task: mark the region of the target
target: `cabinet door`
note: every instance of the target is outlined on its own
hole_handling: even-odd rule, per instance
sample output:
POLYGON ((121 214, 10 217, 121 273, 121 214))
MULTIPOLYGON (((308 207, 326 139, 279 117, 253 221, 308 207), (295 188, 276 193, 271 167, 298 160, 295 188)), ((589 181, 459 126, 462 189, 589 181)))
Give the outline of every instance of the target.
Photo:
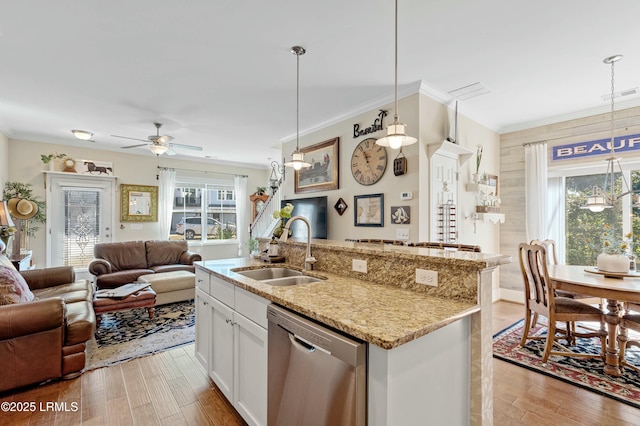
POLYGON ((197 288, 195 295, 195 354, 196 358, 205 369, 205 371, 209 372, 209 358, 210 336, 209 328, 210 322, 211 302, 210 304, 211 297, 203 292, 200 288, 197 288))
POLYGON ((209 375, 229 401, 233 402, 233 371, 234 367, 233 354, 234 341, 233 310, 213 297, 210 301, 212 308, 210 322, 210 336, 211 340, 210 351, 210 356, 209 375))
POLYGON ((267 330, 234 311, 235 334, 234 349, 235 353, 234 392, 234 407, 249 425, 267 425, 267 330))

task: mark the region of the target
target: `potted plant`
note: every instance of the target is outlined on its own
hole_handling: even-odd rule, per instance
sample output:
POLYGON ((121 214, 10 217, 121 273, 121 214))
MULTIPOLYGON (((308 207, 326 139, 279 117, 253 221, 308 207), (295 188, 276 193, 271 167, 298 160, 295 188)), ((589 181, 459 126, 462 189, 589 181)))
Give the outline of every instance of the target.
POLYGON ((628 273, 630 269, 630 260, 627 254, 631 251, 633 234, 629 233, 621 237, 617 233, 612 232, 610 224, 605 224, 601 239, 601 252, 597 257, 596 261, 598 270, 600 271, 616 273, 628 273))
MULTIPOLYGON (((273 217, 276 219, 280 219, 280 223, 276 229, 274 230, 273 234, 277 239, 281 236, 283 231, 286 224, 286 219, 292 218, 290 217, 294 207, 292 203, 287 203, 284 207, 277 211, 273 212, 273 217)), ((292 229, 288 229, 290 237, 292 234, 292 229)))
POLYGON ((472 175, 474 184, 475 183, 479 183, 480 182, 480 178, 479 169, 480 167, 483 154, 483 146, 479 144, 477 145, 476 156, 476 169, 474 174, 472 175))
POLYGON ((53 153, 51 154, 41 154, 41 160, 44 165, 49 164, 49 171, 53 171, 54 169, 54 162, 51 160, 59 159, 63 159, 67 158, 67 155, 63 153, 59 154, 57 153, 53 153))

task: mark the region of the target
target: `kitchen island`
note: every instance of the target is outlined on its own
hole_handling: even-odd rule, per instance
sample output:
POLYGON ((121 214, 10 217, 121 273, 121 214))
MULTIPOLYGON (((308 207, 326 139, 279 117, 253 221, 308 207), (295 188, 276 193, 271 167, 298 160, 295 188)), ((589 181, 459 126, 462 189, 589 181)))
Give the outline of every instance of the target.
MULTIPOLYGON (((490 424, 492 407, 491 396, 491 356, 490 309, 482 309, 483 302, 491 304, 491 270, 511 260, 508 256, 443 251, 439 250, 314 240, 312 246, 317 260, 314 271, 305 273, 323 279, 319 282, 283 287, 267 285, 236 273, 247 269, 272 266, 254 259, 244 258, 198 262, 197 275, 208 274, 211 281, 206 284, 210 290, 214 282, 220 288, 230 286, 259 297, 266 301, 275 303, 359 339, 369 343, 368 404, 368 425, 418 424, 490 424), (439 271, 438 286, 429 288, 415 284, 415 267, 439 271), (366 260, 368 273, 351 271, 352 259, 366 260)), ((299 252, 304 252, 304 244, 296 241, 285 244, 286 267, 300 269, 304 261, 299 252)), ((258 419, 249 423, 261 424, 258 419)))

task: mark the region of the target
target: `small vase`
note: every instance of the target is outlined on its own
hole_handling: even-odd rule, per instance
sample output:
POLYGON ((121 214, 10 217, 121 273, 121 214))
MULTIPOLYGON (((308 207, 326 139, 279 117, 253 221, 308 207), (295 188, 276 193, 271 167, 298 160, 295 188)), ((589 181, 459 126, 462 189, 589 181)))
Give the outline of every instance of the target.
POLYGON ((628 273, 629 271, 630 262, 628 257, 624 255, 620 254, 614 254, 602 253, 597 256, 597 266, 599 271, 618 273, 628 273))
POLYGON ((475 173, 473 174, 472 175, 473 183, 478 184, 480 180, 480 176, 479 173, 475 173))

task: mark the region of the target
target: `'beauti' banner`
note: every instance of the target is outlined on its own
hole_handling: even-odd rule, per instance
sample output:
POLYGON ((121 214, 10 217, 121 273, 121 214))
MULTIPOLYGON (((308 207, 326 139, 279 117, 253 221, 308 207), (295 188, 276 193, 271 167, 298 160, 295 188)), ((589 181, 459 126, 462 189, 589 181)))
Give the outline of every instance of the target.
MULTIPOLYGON (((552 147, 552 161, 581 158, 591 156, 608 154, 611 149, 611 142, 610 138, 591 141, 574 143, 552 147)), ((617 153, 640 150, 640 134, 635 134, 626 136, 614 137, 614 149, 617 153)))

